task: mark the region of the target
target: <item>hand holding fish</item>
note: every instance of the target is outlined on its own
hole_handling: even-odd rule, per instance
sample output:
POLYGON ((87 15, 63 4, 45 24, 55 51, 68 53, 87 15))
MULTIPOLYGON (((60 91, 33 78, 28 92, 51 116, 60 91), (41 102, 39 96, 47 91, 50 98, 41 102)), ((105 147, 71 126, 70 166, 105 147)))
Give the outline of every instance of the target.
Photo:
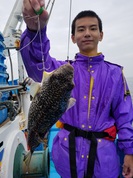
POLYGON ((23 14, 24 20, 27 25, 27 27, 31 30, 35 30, 37 31, 39 27, 38 20, 39 19, 40 22, 40 29, 42 29, 45 25, 48 19, 48 13, 45 9, 45 1, 43 0, 23 0, 23 14), (38 18, 38 14, 39 16, 39 18, 38 18))

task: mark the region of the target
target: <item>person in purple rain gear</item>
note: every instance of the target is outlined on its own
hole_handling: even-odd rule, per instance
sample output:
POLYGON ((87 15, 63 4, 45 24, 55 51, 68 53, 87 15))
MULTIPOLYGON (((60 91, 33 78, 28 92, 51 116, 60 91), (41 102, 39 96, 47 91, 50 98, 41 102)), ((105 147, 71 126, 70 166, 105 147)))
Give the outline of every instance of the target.
MULTIPOLYGON (((124 153, 123 171, 122 173, 125 178, 133 178, 133 128, 132 124, 133 118, 133 108, 130 93, 125 79, 123 73, 123 69, 121 66, 105 61, 105 57, 102 53, 98 53, 98 42, 103 40, 102 22, 98 15, 94 11, 88 10, 79 13, 74 19, 72 23, 72 31, 71 38, 73 43, 77 44, 79 51, 76 55, 74 60, 69 61, 74 68, 74 80, 75 86, 72 92, 72 97, 76 98, 76 104, 62 116, 57 124, 63 127, 54 138, 52 150, 52 158, 57 171, 62 178, 118 178, 120 174, 120 163, 115 144, 116 132, 118 135, 118 146, 124 153)), ((42 0, 23 0, 23 13, 24 19, 27 25, 27 28, 22 35, 21 42, 21 53, 28 75, 36 81, 41 81, 42 77, 42 70, 38 70, 43 68, 42 53, 40 45, 40 33, 37 34, 38 28, 38 17, 39 15, 40 26, 41 30, 40 30, 42 41, 42 47, 44 56, 46 71, 51 71, 68 62, 68 61, 60 61, 50 56, 49 49, 50 51, 50 42, 46 34, 47 27, 46 26, 46 22, 48 18, 48 14, 46 10, 42 10, 41 6, 45 6, 45 2, 42 0), (39 14, 35 17, 35 11, 39 14)))

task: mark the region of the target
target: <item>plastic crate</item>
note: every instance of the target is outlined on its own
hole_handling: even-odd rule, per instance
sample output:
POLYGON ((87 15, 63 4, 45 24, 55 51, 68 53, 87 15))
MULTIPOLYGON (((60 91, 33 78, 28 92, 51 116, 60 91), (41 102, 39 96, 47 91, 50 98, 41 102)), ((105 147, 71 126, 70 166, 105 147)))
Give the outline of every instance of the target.
POLYGON ((44 144, 43 143, 39 144, 38 148, 37 146, 35 150, 36 151, 43 151, 44 149, 44 144))
POLYGON ((5 73, 7 68, 7 66, 5 64, 1 63, 0 64, 0 71, 1 73, 5 73))
POLYGON ((4 54, 2 53, 4 52, 0 52, 0 63, 4 63, 4 61, 6 58, 4 54))
POLYGON ((1 110, 0 111, 0 124, 4 122, 7 118, 7 108, 5 107, 1 110))
POLYGON ((1 103, 8 100, 9 96, 9 92, 8 91, 6 92, 1 92, 0 101, 1 105, 0 106, 0 124, 6 120, 7 118, 7 114, 8 110, 6 106, 3 104, 1 103))
POLYGON ((9 96, 9 92, 2 92, 2 96, 0 96, 0 102, 3 101, 4 101, 8 100, 9 96))
POLYGON ((2 84, 3 85, 8 84, 7 81, 8 77, 9 77, 7 73, 0 73, 0 86, 2 84))
POLYGON ((4 38, 1 32, 0 33, 0 41, 4 41, 4 38))
POLYGON ((3 42, 1 40, 0 42, 0 52, 4 52, 3 51, 5 48, 5 46, 3 42))
MULTIPOLYGON (((19 83, 18 79, 14 79, 16 80, 13 80, 13 85, 18 85, 19 83)), ((12 81, 11 80, 7 82, 9 83, 7 84, 12 85, 12 81)))

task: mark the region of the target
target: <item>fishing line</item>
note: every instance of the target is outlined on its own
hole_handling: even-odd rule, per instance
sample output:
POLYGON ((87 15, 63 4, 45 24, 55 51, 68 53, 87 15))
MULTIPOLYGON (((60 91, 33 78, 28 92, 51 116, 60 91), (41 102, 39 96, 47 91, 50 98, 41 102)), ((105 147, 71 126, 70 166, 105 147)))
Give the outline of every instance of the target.
MULTIPOLYGON (((44 60, 43 46, 42 38, 41 33, 40 23, 39 18, 38 16, 38 18, 38 29, 40 41, 41 50, 42 58, 42 66, 43 64, 42 68, 39 68, 37 65, 37 69, 40 71, 44 70, 42 71, 49 70, 51 66, 49 65, 48 69, 47 67, 46 69, 45 64, 47 61, 48 57, 46 56, 44 60)), ((47 22, 46 23, 47 25, 47 22)))
MULTIPOLYGON (((39 34, 40 43, 42 58, 42 66, 43 64, 42 68, 39 68, 37 65, 37 69, 40 70, 49 70, 51 66, 50 67, 50 64, 48 68, 45 67, 45 62, 47 62, 48 56, 47 56, 45 57, 43 52, 43 46, 41 32, 40 24, 39 15, 37 15, 30 17, 31 16, 27 16, 24 18, 32 19, 33 18, 37 18, 38 26, 37 31, 33 39, 27 44, 18 50, 20 52, 31 44, 35 39, 38 35, 39 34), (44 56, 45 58, 44 60, 44 56)), ((50 9, 49 17, 45 25, 49 24, 48 23, 48 21, 50 17, 54 4, 55 0, 53 0, 52 5, 50 9)), ((46 10, 47 10, 51 1, 52 0, 49 0, 48 4, 47 2, 46 10)), ((11 55, 11 56, 15 55, 17 52, 16 52, 11 55)))
POLYGON ((52 0, 49 0, 47 4, 46 9, 48 8, 51 1, 52 0))
MULTIPOLYGON (((24 49, 28 46, 34 41, 37 36, 39 32, 39 27, 38 27, 37 31, 33 39, 26 45, 20 49, 18 50, 20 51, 24 49)), ((28 19, 37 18, 38 20, 39 16, 40 15, 36 15, 32 17, 27 16, 28 19)), ((25 18, 26 18, 26 17, 25 16, 25 18)))
MULTIPOLYGON (((14 81, 13 72, 13 68, 12 61, 11 57, 16 54, 18 53, 16 52, 11 54, 9 48, 8 50, 8 57, 10 62, 11 70, 11 76, 12 84, 14 82, 13 79, 14 81)), ((37 29, 37 32, 32 40, 26 45, 22 48, 18 50, 19 52, 24 49, 28 46, 34 41, 37 36, 39 32, 37 29)), ((32 19, 30 18, 35 18, 38 16, 29 17, 28 15, 27 18, 32 19)))
MULTIPOLYGON (((39 32, 38 28, 37 31, 33 39, 27 44, 18 50, 19 52, 26 48, 28 46, 34 41, 37 36, 39 32)), ((29 20, 30 19, 38 17, 37 16, 38 15, 31 17, 27 16, 29 20)), ((16 52, 11 55, 11 56, 15 54, 16 54, 16 52)))
POLYGON ((71 19, 72 5, 72 0, 70 0, 70 5, 69 18, 69 25, 68 38, 68 44, 67 55, 67 59, 69 62, 69 58, 70 44, 70 31, 71 27, 70 29, 71 25, 71 19))
MULTIPOLYGON (((47 61, 48 57, 47 55, 45 61, 44 59, 43 46, 41 32, 41 30, 39 30, 40 28, 40 22, 38 17, 38 29, 39 33, 40 41, 42 56, 42 60, 43 68, 41 69, 37 66, 38 71, 39 70, 44 70, 43 71, 48 70, 52 67, 51 66, 50 64, 48 68, 47 67, 46 69, 45 64, 47 61)), ((49 16, 47 20, 45 25, 47 25, 52 12, 55 1, 56 0, 53 0, 52 3, 49 13, 49 16)), ((50 4, 51 0, 49 0, 48 4, 47 2, 46 10, 47 10, 50 4)))
POLYGON ((38 65, 37 68, 39 70, 43 70, 43 72, 46 68, 45 67, 44 55, 43 50, 42 38, 41 33, 40 23, 39 18, 38 16, 38 28, 40 41, 41 50, 42 56, 42 62, 43 68, 41 69, 39 69, 38 65))
MULTIPOLYGON (((37 69, 40 71, 43 70, 47 70, 51 67, 50 66, 47 68, 45 68, 45 63, 43 49, 42 39, 41 32, 40 24, 39 15, 36 15, 32 17, 27 16, 28 19, 37 18, 37 20, 38 26, 37 31, 33 39, 27 44, 18 50, 19 52, 26 48, 27 47, 34 41, 38 34, 39 34, 40 43, 42 58, 42 63, 43 67, 41 68, 40 69, 37 65, 37 69)), ((15 53, 16 55, 16 52, 11 55, 12 57, 15 53)), ((46 60, 47 62, 47 58, 46 56, 46 60)))

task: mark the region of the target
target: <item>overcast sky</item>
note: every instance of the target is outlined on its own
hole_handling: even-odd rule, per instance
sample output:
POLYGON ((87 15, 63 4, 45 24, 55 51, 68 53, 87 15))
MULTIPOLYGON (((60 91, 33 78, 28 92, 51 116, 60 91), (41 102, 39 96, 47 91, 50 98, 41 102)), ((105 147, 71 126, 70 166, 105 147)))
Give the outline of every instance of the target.
MULTIPOLYGON (((101 18, 103 22, 103 28, 104 36, 103 40, 99 45, 99 52, 102 52, 105 56, 105 60, 124 66, 124 72, 126 77, 133 77, 133 0, 72 0, 72 12, 71 21, 80 11, 89 9, 90 10, 94 10, 101 18)), ((69 18, 70 4, 70 0, 55 0, 55 4, 48 25, 48 35, 51 41, 51 55, 59 59, 65 60, 67 57, 69 26, 69 18)), ((12 9, 16 0, 1 0, 0 11, 0 30, 2 33, 6 23, 12 9)), ((75 54, 79 51, 76 46, 70 42, 70 51, 69 55, 70 59, 74 58, 75 54)), ((25 23, 21 29, 24 30, 25 28, 25 23)))

